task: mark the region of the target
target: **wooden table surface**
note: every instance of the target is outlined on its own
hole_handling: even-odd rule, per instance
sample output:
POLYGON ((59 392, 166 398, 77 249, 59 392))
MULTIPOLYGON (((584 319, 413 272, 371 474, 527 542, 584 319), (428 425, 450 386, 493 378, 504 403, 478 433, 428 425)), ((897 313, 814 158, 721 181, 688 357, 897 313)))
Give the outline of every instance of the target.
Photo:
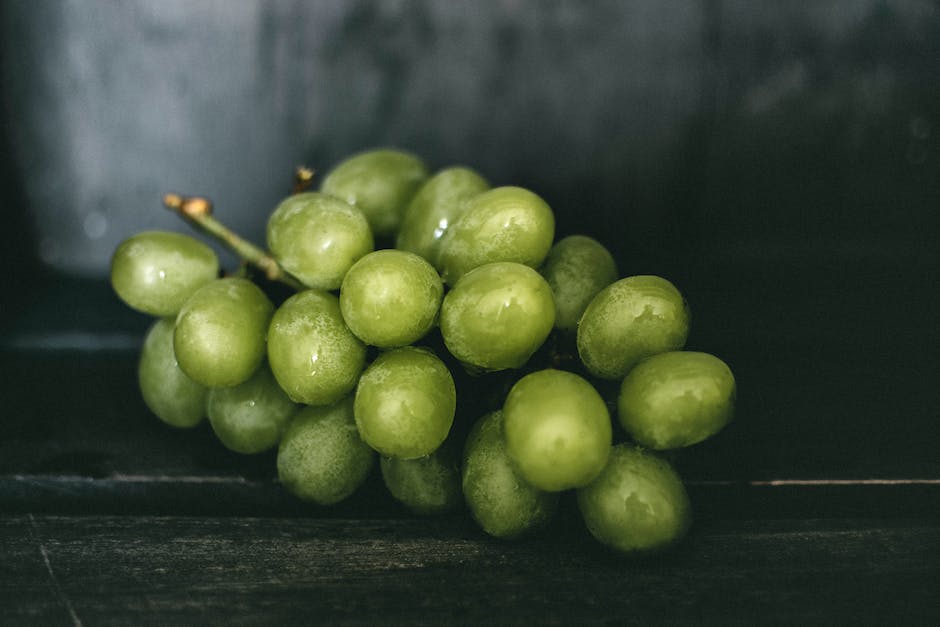
POLYGON ((47 515, 20 514, 0 516, 1 624, 166 625, 191 624, 484 624, 814 624, 929 625, 939 617, 940 526, 916 519, 726 520, 701 523, 683 546, 670 554, 640 561, 615 558, 578 534, 557 533, 510 544, 486 538, 464 518, 438 520, 403 518, 359 519, 177 516, 47 515))
POLYGON ((821 347, 811 365, 816 376, 804 376, 806 346, 776 342, 772 359, 748 337, 738 343, 717 336, 699 341, 723 346, 743 380, 738 420, 713 440, 684 452, 676 462, 689 488, 696 519, 687 540, 666 554, 636 560, 614 556, 589 537, 568 494, 556 519, 542 534, 514 543, 489 539, 463 511, 443 518, 412 517, 387 495, 376 472, 350 501, 323 509, 292 499, 276 481, 273 454, 245 457, 223 450, 206 424, 188 432, 169 429, 146 412, 135 386, 136 343, 146 321, 109 314, 107 288, 96 285, 65 287, 5 336, 0 351, 3 417, 0 426, 0 625, 361 624, 479 624, 940 625, 940 485, 931 404, 935 388, 921 376, 933 363, 926 354, 910 353, 879 372, 877 383, 891 394, 852 394, 872 381, 869 363, 845 346, 839 354, 821 347), (90 342, 81 329, 34 335, 64 310, 83 320, 81 309, 104 314, 90 342))

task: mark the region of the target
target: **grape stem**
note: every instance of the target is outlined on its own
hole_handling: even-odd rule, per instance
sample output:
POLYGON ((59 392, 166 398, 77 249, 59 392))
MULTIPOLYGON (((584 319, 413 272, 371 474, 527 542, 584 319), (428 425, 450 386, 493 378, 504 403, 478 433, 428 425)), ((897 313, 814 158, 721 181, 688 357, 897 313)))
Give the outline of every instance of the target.
POLYGON ((163 204, 195 228, 218 240, 230 249, 246 262, 261 271, 269 280, 281 283, 298 291, 305 289, 303 285, 280 266, 275 259, 262 249, 241 237, 212 215, 213 207, 210 200, 198 196, 186 197, 177 194, 169 193, 164 196, 163 204))
POLYGON ((294 183, 292 191, 295 194, 301 193, 307 190, 311 185, 314 177, 315 171, 309 167, 303 166, 298 166, 295 171, 294 183))

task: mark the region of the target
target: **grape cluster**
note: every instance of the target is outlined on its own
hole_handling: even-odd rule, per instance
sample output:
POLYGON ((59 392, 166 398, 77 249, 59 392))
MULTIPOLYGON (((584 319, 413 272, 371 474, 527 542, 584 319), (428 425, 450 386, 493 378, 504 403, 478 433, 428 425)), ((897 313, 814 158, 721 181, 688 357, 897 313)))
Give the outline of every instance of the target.
POLYGON ((190 428, 206 417, 224 447, 246 455, 276 448, 280 484, 299 498, 327 506, 349 497, 365 480, 379 458, 382 477, 391 494, 417 514, 435 514, 465 506, 484 531, 501 539, 520 536, 545 525, 555 512, 560 492, 574 490, 587 530, 602 543, 629 554, 668 547, 683 536, 691 519, 688 495, 678 474, 659 452, 693 445, 720 431, 732 418, 736 382, 726 363, 709 354, 683 350, 691 322, 687 304, 675 285, 658 276, 619 276, 614 258, 600 242, 581 234, 556 239, 554 213, 534 192, 514 186, 494 187, 469 167, 449 167, 432 174, 421 159, 401 150, 383 149, 360 153, 333 167, 316 191, 296 191, 273 210, 266 227, 267 252, 300 289, 281 298, 246 274, 222 277, 213 248, 186 234, 150 231, 132 236, 115 250, 110 271, 114 290, 127 305, 157 318, 144 342, 137 372, 143 399, 155 415, 173 427, 190 428))

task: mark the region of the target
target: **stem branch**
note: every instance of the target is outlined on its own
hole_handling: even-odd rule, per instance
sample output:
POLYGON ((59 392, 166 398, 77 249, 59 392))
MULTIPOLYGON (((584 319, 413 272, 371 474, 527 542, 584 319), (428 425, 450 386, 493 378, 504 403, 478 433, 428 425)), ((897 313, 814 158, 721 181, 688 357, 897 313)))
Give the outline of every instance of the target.
POLYGON ((279 282, 299 291, 306 288, 283 269, 267 252, 241 237, 215 218, 212 214, 212 203, 207 199, 200 197, 185 197, 175 194, 166 194, 163 199, 164 205, 194 227, 223 243, 241 258, 264 273, 269 280, 279 282))
POLYGON ((295 171, 294 183, 292 192, 295 194, 301 193, 305 191, 311 186, 315 173, 313 169, 305 166, 298 166, 295 171))

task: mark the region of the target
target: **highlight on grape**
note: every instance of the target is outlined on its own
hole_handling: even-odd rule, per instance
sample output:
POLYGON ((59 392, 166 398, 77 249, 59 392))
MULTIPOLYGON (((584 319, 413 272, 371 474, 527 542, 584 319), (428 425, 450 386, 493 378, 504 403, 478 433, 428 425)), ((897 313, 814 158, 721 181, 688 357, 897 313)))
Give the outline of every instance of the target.
POLYGON ((561 493, 573 493, 587 533, 615 551, 629 555, 662 550, 682 540, 691 523, 691 505, 681 478, 663 453, 694 445, 720 432, 734 418, 735 379, 728 365, 716 356, 685 349, 691 312, 680 290, 663 276, 621 276, 613 255, 600 241, 581 233, 557 237, 553 210, 535 191, 513 186, 494 187, 471 167, 454 166, 432 171, 418 155, 385 147, 359 153, 332 167, 315 192, 311 170, 299 167, 294 191, 271 209, 264 248, 242 238, 217 219, 207 199, 168 194, 163 203, 202 234, 230 248, 243 262, 234 273, 223 273, 213 248, 195 237, 174 232, 143 231, 122 242, 113 253, 110 278, 115 294, 130 307, 154 317, 140 353, 137 382, 149 410, 171 428, 193 428, 207 418, 221 445, 245 456, 275 450, 279 484, 296 497, 325 507, 350 497, 377 467, 390 494, 416 515, 436 515, 464 508, 486 534, 499 538, 518 538, 550 525, 561 493))

